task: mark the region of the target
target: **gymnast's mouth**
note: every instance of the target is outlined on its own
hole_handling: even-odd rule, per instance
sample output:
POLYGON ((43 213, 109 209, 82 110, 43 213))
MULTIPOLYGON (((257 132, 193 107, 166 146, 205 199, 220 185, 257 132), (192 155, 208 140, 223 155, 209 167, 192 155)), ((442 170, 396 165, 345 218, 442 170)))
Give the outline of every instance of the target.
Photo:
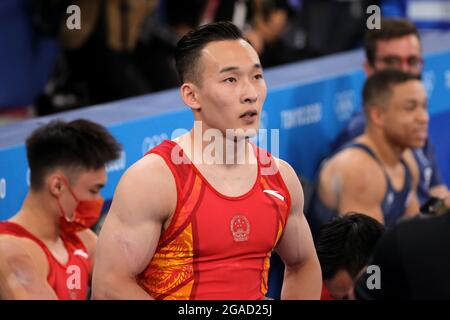
POLYGON ((251 109, 253 110, 249 110, 244 113, 240 115, 240 118, 252 118, 258 115, 258 113, 256 109, 251 109))

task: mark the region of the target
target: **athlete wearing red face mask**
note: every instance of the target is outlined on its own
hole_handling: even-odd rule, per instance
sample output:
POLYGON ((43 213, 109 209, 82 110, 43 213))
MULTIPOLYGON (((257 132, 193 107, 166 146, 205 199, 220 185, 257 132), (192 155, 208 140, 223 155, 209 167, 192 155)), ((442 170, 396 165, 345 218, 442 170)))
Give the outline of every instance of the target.
POLYGON ((60 203, 59 198, 57 198, 57 204, 61 214, 60 219, 60 229, 66 232, 76 232, 84 230, 90 228, 96 224, 100 216, 101 212, 104 202, 104 198, 100 196, 95 199, 90 200, 86 200, 80 201, 70 186, 66 179, 62 178, 67 187, 70 193, 76 202, 77 206, 70 219, 66 214, 60 203))
MULTIPOLYGON (((36 225, 32 222, 31 214, 35 215, 36 207, 32 211, 26 206, 14 217, 10 221, 0 222, 0 235, 6 235, 26 240, 24 246, 29 250, 35 251, 40 250, 37 254, 38 259, 45 258, 47 262, 46 280, 55 293, 58 299, 82 300, 87 298, 90 275, 93 266, 91 257, 93 250, 89 237, 95 238, 90 229, 98 220, 104 200, 100 195, 81 201, 65 177, 55 176, 56 186, 54 195, 53 207, 56 214, 52 217, 56 231, 60 230, 54 244, 39 237, 39 233, 43 228, 36 229, 36 225), (87 249, 88 245, 92 247, 87 249)), ((97 171, 81 173, 75 184, 78 190, 82 190, 80 183, 93 181, 97 186, 104 185, 105 173, 103 168, 97 171)), ((18 282, 27 285, 26 280, 19 277, 18 282)), ((41 222, 46 220, 41 214, 41 222)), ((47 225, 51 222, 47 221, 47 225)))
POLYGON ((106 182, 105 164, 117 158, 119 154, 120 148, 116 141, 103 127, 86 120, 76 120, 68 123, 61 121, 52 122, 33 133, 27 141, 27 155, 30 168, 30 189, 19 211, 7 221, 0 222, 0 299, 72 299, 76 300, 87 299, 97 236, 90 228, 97 222, 104 201, 99 192, 106 182))

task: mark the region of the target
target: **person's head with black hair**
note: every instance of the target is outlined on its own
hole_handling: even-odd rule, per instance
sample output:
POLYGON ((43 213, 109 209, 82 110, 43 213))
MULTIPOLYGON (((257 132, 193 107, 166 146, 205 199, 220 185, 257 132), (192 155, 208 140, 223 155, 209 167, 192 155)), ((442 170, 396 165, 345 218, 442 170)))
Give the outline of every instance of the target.
POLYGON ((50 213, 53 220, 63 216, 68 221, 72 221, 81 202, 96 202, 96 215, 101 208, 101 202, 100 190, 106 183, 106 164, 118 158, 120 154, 121 147, 111 134, 103 126, 88 120, 78 119, 68 122, 61 120, 54 120, 34 131, 26 140, 26 149, 28 162, 30 170, 30 192, 25 201, 22 211, 28 212, 27 203, 34 203, 35 211, 39 208, 45 208, 44 212, 50 213))
POLYGON ((0 263, 0 278, 4 277, 9 281, 0 281, 1 296, 6 299, 61 299, 84 300, 88 296, 89 286, 97 243, 97 236, 92 228, 99 219, 104 201, 99 191, 106 183, 106 164, 120 156, 121 147, 106 128, 91 121, 79 119, 74 121, 53 120, 33 131, 25 141, 30 177, 30 188, 19 211, 6 221, 0 221, 0 261, 6 263, 0 263), (77 285, 68 280, 74 278, 77 285))
POLYGON ((426 90, 418 75, 406 73, 399 70, 391 69, 387 69, 375 73, 368 78, 365 83, 363 89, 363 97, 364 111, 366 116, 367 122, 366 132, 370 131, 378 136, 403 149, 410 148, 420 148, 426 143, 429 121, 426 90))
POLYGON ((259 118, 267 91, 260 60, 257 53, 235 25, 230 22, 223 21, 207 24, 189 32, 178 42, 175 56, 177 69, 181 83, 181 95, 184 103, 192 109, 195 121, 202 121, 202 127, 205 131, 211 128, 218 129, 223 135, 228 129, 233 130, 256 131, 259 127, 259 118))
POLYGON ((350 212, 345 215, 339 217, 320 228, 315 240, 315 244, 322 271, 322 276, 325 284, 331 296, 337 299, 347 299, 351 297, 353 288, 353 284, 368 263, 378 241, 384 232, 384 226, 376 220, 366 215, 354 212, 350 212))
POLYGON ((239 40, 245 40, 240 29, 230 22, 222 21, 224 22, 211 23, 190 31, 181 38, 177 45, 175 54, 176 66, 178 72, 179 78, 182 83, 190 81, 200 84, 201 82, 201 70, 200 66, 202 61, 202 50, 209 44, 213 42, 239 40))
POLYGON ((386 69, 395 69, 400 70, 418 75, 422 72, 423 60, 421 50, 420 37, 416 27, 412 22, 402 18, 382 18, 381 21, 380 29, 371 29, 367 30, 364 39, 364 47, 366 55, 366 61, 364 67, 365 71, 369 76, 375 72, 386 69))
POLYGON ((55 120, 37 129, 27 138, 26 143, 27 158, 30 169, 30 187, 36 191, 42 188, 49 173, 57 169, 64 171, 70 178, 80 170, 98 170, 103 168, 105 164, 119 157, 121 147, 110 133, 103 127, 93 122, 83 119, 79 119, 70 122, 66 122, 62 120, 55 120))

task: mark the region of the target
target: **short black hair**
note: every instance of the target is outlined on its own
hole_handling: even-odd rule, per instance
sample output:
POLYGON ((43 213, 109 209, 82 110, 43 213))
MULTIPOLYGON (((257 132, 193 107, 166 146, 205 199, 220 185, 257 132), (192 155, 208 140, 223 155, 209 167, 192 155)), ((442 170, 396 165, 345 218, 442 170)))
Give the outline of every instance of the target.
POLYGON ((78 119, 70 122, 60 120, 54 120, 43 126, 35 130, 26 140, 26 149, 28 162, 30 169, 30 187, 34 190, 38 190, 42 188, 45 177, 52 170, 57 168, 68 169, 75 169, 96 170, 100 168, 110 161, 117 159, 120 155, 121 147, 112 135, 103 126, 88 120, 82 119, 78 119))
POLYGON ((420 37, 416 27, 414 24, 406 19, 400 18, 382 18, 380 24, 380 29, 370 29, 366 31, 364 38, 364 45, 367 61, 368 59, 369 64, 373 66, 375 62, 376 56, 377 45, 379 41, 383 41, 395 39, 406 36, 411 35, 415 35, 420 41, 420 37))
POLYGON ((386 69, 384 70, 378 71, 373 74, 365 81, 363 89, 363 101, 364 109, 366 113, 371 106, 375 104, 382 104, 386 102, 390 97, 392 92, 392 87, 395 85, 404 83, 412 80, 416 80, 420 81, 420 75, 416 75, 404 72, 404 71, 393 69, 386 69))
POLYGON ((226 21, 216 22, 204 25, 187 33, 178 41, 175 53, 176 68, 178 73, 179 79, 182 83, 188 81, 199 82, 198 75, 198 61, 200 56, 200 52, 208 43, 216 41, 233 40, 245 39, 237 26, 230 22, 226 21))
POLYGON ((376 220, 366 215, 354 212, 350 212, 344 216, 338 217, 320 228, 315 240, 315 244, 322 271, 323 279, 330 279, 341 269, 345 270, 350 274, 352 278, 356 278, 359 273, 369 261, 377 243, 383 234, 385 229, 383 225, 376 220))

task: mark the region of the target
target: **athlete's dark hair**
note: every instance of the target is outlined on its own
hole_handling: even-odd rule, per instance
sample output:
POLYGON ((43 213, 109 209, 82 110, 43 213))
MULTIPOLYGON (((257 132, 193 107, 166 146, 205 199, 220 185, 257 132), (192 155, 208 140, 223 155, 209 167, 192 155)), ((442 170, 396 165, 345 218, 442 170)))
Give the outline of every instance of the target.
POLYGON ((62 120, 55 120, 35 130, 26 140, 26 149, 28 162, 30 169, 30 185, 32 189, 39 190, 43 185, 46 175, 51 171, 57 168, 66 169, 99 169, 108 162, 117 159, 120 154, 121 147, 111 134, 102 126, 93 122, 83 119, 79 119, 70 122, 66 122, 62 120))
POLYGON ((363 88, 363 103, 366 114, 370 107, 374 105, 379 105, 384 106, 390 97, 392 93, 392 87, 398 84, 401 84, 413 80, 420 80, 420 75, 416 75, 393 69, 387 69, 376 72, 369 77, 366 81, 363 88))
POLYGON ((204 25, 196 29, 192 30, 182 37, 177 44, 175 55, 176 66, 179 78, 181 82, 191 81, 199 83, 199 68, 198 64, 202 49, 210 42, 228 40, 235 40, 244 39, 241 30, 230 22, 223 21, 204 25))
POLYGON ((315 244, 322 271, 323 279, 330 279, 341 269, 345 270, 350 274, 352 278, 355 278, 369 261, 377 243, 383 234, 385 229, 383 225, 376 220, 367 215, 351 212, 342 217, 339 217, 325 225, 321 227, 316 237, 315 244))
POLYGON ((405 19, 399 18, 381 18, 380 29, 370 29, 366 31, 364 38, 364 46, 367 59, 370 65, 374 65, 376 57, 377 45, 379 41, 396 39, 402 37, 409 35, 415 35, 420 41, 420 37, 416 27, 413 23, 405 19))

